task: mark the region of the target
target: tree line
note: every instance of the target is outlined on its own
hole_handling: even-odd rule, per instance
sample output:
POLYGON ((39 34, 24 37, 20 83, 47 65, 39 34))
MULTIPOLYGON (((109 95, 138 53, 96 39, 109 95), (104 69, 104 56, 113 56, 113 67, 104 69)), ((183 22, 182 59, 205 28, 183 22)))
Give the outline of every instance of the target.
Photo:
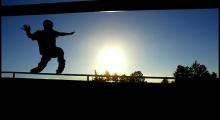
MULTIPOLYGON (((175 78, 175 81, 184 80, 214 80, 218 79, 217 76, 218 75, 214 72, 211 73, 208 71, 206 66, 195 61, 190 67, 188 66, 178 65, 176 69, 173 74, 175 78)), ((147 82, 143 76, 143 73, 140 71, 135 71, 128 76, 126 74, 120 75, 119 75, 116 73, 112 75, 111 75, 109 71, 106 70, 104 74, 100 75, 98 74, 96 70, 95 71, 95 76, 93 79, 93 81, 106 81, 123 82, 147 82)), ((168 79, 164 78, 161 83, 169 83, 168 79)))
POLYGON ((176 81, 181 80, 216 80, 217 78, 217 74, 214 72, 211 73, 208 71, 206 66, 197 62, 196 60, 190 67, 188 66, 186 66, 178 65, 175 72, 174 71, 174 76, 176 80, 176 81))

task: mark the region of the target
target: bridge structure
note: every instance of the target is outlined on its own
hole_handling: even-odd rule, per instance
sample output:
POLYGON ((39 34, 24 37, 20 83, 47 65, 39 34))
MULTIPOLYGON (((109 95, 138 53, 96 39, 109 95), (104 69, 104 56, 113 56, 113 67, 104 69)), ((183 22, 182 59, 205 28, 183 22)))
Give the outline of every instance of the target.
POLYGON ((219 1, 217 0, 186 0, 182 1, 170 0, 157 0, 143 1, 139 0, 127 1, 123 1, 119 0, 115 1, 109 0, 105 0, 101 1, 88 1, 68 2, 48 3, 39 4, 23 5, 18 5, 2 6, 1 9, 1 15, 4 16, 10 16, 31 15, 52 14, 73 13, 88 12, 109 11, 121 11, 140 10, 162 10, 183 9, 202 9, 219 8, 219 1))
MULTIPOLYGON (((127 83, 113 84, 105 82, 87 82, 67 81, 63 80, 57 81, 37 80, 23 79, 17 80, 20 75, 31 75, 54 76, 57 74, 49 73, 45 73, 33 74, 25 72, 1 71, 1 90, 1 94, 3 110, 7 111, 9 109, 16 107, 12 105, 18 105, 23 106, 17 108, 22 108, 26 105, 35 108, 32 104, 41 105, 39 101, 45 104, 51 103, 51 105, 57 107, 57 103, 59 103, 63 106, 69 106, 69 103, 74 103, 78 104, 81 108, 85 109, 76 99, 80 98, 84 103, 93 104, 97 109, 97 105, 101 105, 107 108, 106 105, 106 101, 116 101, 121 104, 125 101, 128 101, 136 106, 143 106, 145 103, 147 108, 151 111, 157 109, 160 111, 155 105, 167 105, 162 112, 166 111, 172 105, 178 106, 174 110, 188 110, 193 107, 204 111, 201 106, 205 108, 209 106, 207 110, 212 110, 214 111, 209 113, 216 113, 219 103, 219 80, 211 81, 194 82, 177 84, 134 84, 127 83), (4 74, 9 74, 12 76, 8 79, 4 79, 4 74), (88 101, 93 99, 97 98, 97 104, 88 101), (150 109, 148 105, 152 105, 154 109, 150 109), (100 101, 105 101, 105 104, 100 104, 100 101), (176 100, 180 104, 173 104, 176 100), (118 101, 120 97, 122 102, 118 101), (210 108, 214 106, 216 108, 210 108)), ((90 12, 109 11, 121 11, 144 10, 166 10, 189 9, 208 9, 212 8, 219 9, 219 0, 183 0, 179 1, 175 0, 157 0, 143 1, 139 0, 127 1, 119 1, 121 0, 113 1, 105 0, 101 1, 88 1, 70 2, 24 5, 0 6, 1 16, 15 16, 34 15, 53 14, 76 13, 90 12)), ((91 77, 107 77, 102 75, 84 74, 61 74, 58 76, 74 76, 85 77, 85 80, 92 81, 91 77)), ((176 79, 173 77, 158 77, 142 76, 146 79, 176 79)), ((192 114, 197 110, 192 109, 192 114)), ((129 104, 123 104, 126 106, 130 107, 129 104)))
MULTIPOLYGON (((1 6, 1 16, 16 16, 33 15, 54 14, 75 13, 91 12, 108 11, 122 11, 143 10, 166 10, 187 9, 202 9, 219 8, 219 1, 217 0, 205 0, 207 1, 199 0, 201 1, 195 0, 176 1, 172 0, 153 0, 148 2, 144 1, 123 1, 117 0, 119 1, 112 1, 106 0, 104 1, 87 1, 69 2, 47 3, 40 4, 20 5, 16 5, 4 6, 6 5, 1 6)), ((86 77, 86 80, 89 81, 91 77, 107 77, 102 75, 82 74, 62 74, 59 76, 77 76, 86 77)), ((30 75, 30 73, 26 72, 20 72, 2 71, 1 74, 12 74, 12 78, 16 78, 16 75, 21 74, 26 74, 30 75)), ((173 77, 159 77, 143 76, 143 78, 148 79, 176 79, 173 77)), ((48 73, 40 73, 37 75, 56 75, 58 74, 48 73)))

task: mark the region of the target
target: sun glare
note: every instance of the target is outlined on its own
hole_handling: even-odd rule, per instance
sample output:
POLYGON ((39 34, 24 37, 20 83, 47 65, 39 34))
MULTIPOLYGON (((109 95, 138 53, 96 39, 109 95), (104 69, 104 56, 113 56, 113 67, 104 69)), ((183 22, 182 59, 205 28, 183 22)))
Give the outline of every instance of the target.
POLYGON ((126 60, 125 56, 123 52, 120 48, 116 47, 107 47, 100 51, 99 55, 98 53, 97 68, 96 66, 98 72, 103 73, 107 70, 108 71, 112 74, 116 73, 119 74, 124 73, 126 69, 126 60))

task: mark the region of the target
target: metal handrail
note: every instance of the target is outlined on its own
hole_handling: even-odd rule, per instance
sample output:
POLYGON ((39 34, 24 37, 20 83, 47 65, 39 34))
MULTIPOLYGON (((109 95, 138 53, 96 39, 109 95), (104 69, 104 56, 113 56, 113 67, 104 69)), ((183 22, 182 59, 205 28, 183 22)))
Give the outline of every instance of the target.
MULTIPOLYGON (((91 81, 89 79, 89 77, 112 77, 115 75, 101 75, 87 74, 62 74, 48 73, 36 73, 36 74, 28 72, 21 72, 7 71, 3 71, 0 73, 7 73, 12 74, 12 78, 16 78, 16 74, 25 74, 40 75, 54 75, 58 76, 56 75, 63 76, 83 76, 87 77, 87 81, 91 81)), ((148 78, 153 79, 175 79, 175 77, 158 77, 148 76, 144 76, 140 78, 150 79, 148 78)), ((118 75, 118 77, 123 77, 119 75, 118 75)), ((128 77, 133 77, 131 76, 125 76, 128 77)))

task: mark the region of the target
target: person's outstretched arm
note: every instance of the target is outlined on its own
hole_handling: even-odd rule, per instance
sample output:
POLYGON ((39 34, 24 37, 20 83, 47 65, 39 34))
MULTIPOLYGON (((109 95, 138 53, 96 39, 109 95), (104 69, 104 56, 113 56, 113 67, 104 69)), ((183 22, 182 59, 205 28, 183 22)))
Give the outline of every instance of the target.
POLYGON ((76 32, 68 32, 70 33, 66 32, 59 32, 58 35, 61 36, 72 35, 76 32))
POLYGON ((26 33, 29 38, 32 38, 31 27, 30 26, 25 24, 25 26, 24 24, 22 29, 26 32, 26 33))

